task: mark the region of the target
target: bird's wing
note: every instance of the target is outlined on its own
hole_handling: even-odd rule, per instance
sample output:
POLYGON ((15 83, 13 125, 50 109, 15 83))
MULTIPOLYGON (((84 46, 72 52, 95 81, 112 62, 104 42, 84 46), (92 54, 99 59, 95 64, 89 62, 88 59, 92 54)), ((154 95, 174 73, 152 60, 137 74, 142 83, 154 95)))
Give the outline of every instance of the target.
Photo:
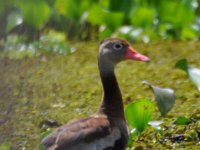
POLYGON ((59 149, 65 148, 68 147, 69 149, 72 148, 77 145, 87 143, 91 143, 91 142, 102 138, 107 136, 108 135, 112 132, 112 128, 109 121, 106 117, 90 117, 88 118, 79 120, 65 125, 57 129, 56 132, 52 133, 51 135, 44 139, 42 143, 45 145, 46 149, 50 148, 48 147, 53 147, 59 149))

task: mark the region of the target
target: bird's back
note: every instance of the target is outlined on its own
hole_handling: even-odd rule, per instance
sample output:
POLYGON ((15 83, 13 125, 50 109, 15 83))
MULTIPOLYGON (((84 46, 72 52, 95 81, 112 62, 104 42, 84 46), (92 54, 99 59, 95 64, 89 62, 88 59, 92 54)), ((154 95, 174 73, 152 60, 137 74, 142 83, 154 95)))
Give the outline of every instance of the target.
POLYGON ((116 124, 108 119, 105 115, 97 115, 87 118, 72 122, 62 126, 43 140, 42 142, 44 145, 46 150, 122 150, 124 149, 128 139, 128 132, 126 126, 126 124, 120 126, 116 126, 116 124))

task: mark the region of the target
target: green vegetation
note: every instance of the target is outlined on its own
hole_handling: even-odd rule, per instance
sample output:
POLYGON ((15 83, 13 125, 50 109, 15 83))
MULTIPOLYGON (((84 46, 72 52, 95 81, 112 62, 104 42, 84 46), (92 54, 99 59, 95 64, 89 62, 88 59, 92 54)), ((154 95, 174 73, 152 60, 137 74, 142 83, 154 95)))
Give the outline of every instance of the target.
POLYGON ((166 1, 148 0, 122 0, 124 1, 108 0, 103 1, 95 0, 17 0, 8 0, 6 1, 0 0, 0 20, 1 24, 0 33, 0 37, 5 39, 9 34, 16 34, 19 36, 24 36, 26 40, 25 41, 39 40, 40 36, 46 33, 50 30, 54 30, 65 34, 67 38, 72 39, 84 39, 84 40, 96 38, 104 38, 112 35, 125 37, 132 41, 141 41, 148 42, 152 40, 167 39, 178 39, 183 40, 194 39, 192 40, 198 39, 200 34, 199 30, 200 20, 199 22, 200 13, 199 0, 170 0, 166 1))
POLYGON ((145 100, 141 99, 143 100, 138 100, 128 105, 125 110, 126 120, 128 121, 129 125, 136 129, 138 133, 139 132, 142 132, 146 127, 152 116, 154 110, 154 106, 152 102, 148 100, 145 100))

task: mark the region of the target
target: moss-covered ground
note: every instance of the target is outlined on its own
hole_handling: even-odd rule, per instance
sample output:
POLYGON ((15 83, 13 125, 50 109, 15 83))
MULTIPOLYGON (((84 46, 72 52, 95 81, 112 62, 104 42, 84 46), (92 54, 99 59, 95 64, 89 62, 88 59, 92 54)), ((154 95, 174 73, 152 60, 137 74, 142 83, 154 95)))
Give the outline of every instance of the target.
MULTIPOLYGON (((20 149, 35 150, 39 149, 40 140, 43 134, 46 130, 65 123, 72 119, 84 117, 96 112, 100 103, 102 94, 102 89, 98 71, 97 62, 98 42, 85 43, 73 44, 78 50, 69 55, 47 54, 42 54, 35 56, 18 59, 12 58, 8 56, 4 52, 0 52, 0 145, 7 143, 14 149, 20 149)), ((160 117, 158 110, 154 114, 153 120, 164 120, 163 133, 160 134, 150 127, 145 130, 140 137, 136 139, 130 146, 139 148, 162 149, 196 149, 200 148, 200 93, 188 78, 185 72, 174 67, 176 62, 183 58, 187 58, 188 62, 193 65, 200 68, 200 42, 160 42, 162 43, 139 44, 133 45, 137 50, 151 58, 150 63, 128 61, 120 63, 116 68, 116 72, 123 95, 125 105, 133 101, 141 98, 154 99, 152 92, 147 86, 140 82, 146 80, 154 85, 162 87, 168 87, 175 90, 176 98, 176 102, 174 108, 164 117, 160 117), (172 122, 179 116, 183 116, 192 118, 192 123, 185 125, 174 125, 172 122), (185 139, 175 139, 176 135, 185 139)))

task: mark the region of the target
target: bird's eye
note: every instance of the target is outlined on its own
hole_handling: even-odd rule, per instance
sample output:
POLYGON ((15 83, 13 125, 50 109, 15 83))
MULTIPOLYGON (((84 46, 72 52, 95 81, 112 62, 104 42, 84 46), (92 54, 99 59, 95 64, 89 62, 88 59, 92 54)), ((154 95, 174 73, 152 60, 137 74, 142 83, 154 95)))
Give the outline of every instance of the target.
POLYGON ((115 43, 113 46, 113 47, 115 50, 119 50, 122 49, 123 45, 120 43, 115 43))

